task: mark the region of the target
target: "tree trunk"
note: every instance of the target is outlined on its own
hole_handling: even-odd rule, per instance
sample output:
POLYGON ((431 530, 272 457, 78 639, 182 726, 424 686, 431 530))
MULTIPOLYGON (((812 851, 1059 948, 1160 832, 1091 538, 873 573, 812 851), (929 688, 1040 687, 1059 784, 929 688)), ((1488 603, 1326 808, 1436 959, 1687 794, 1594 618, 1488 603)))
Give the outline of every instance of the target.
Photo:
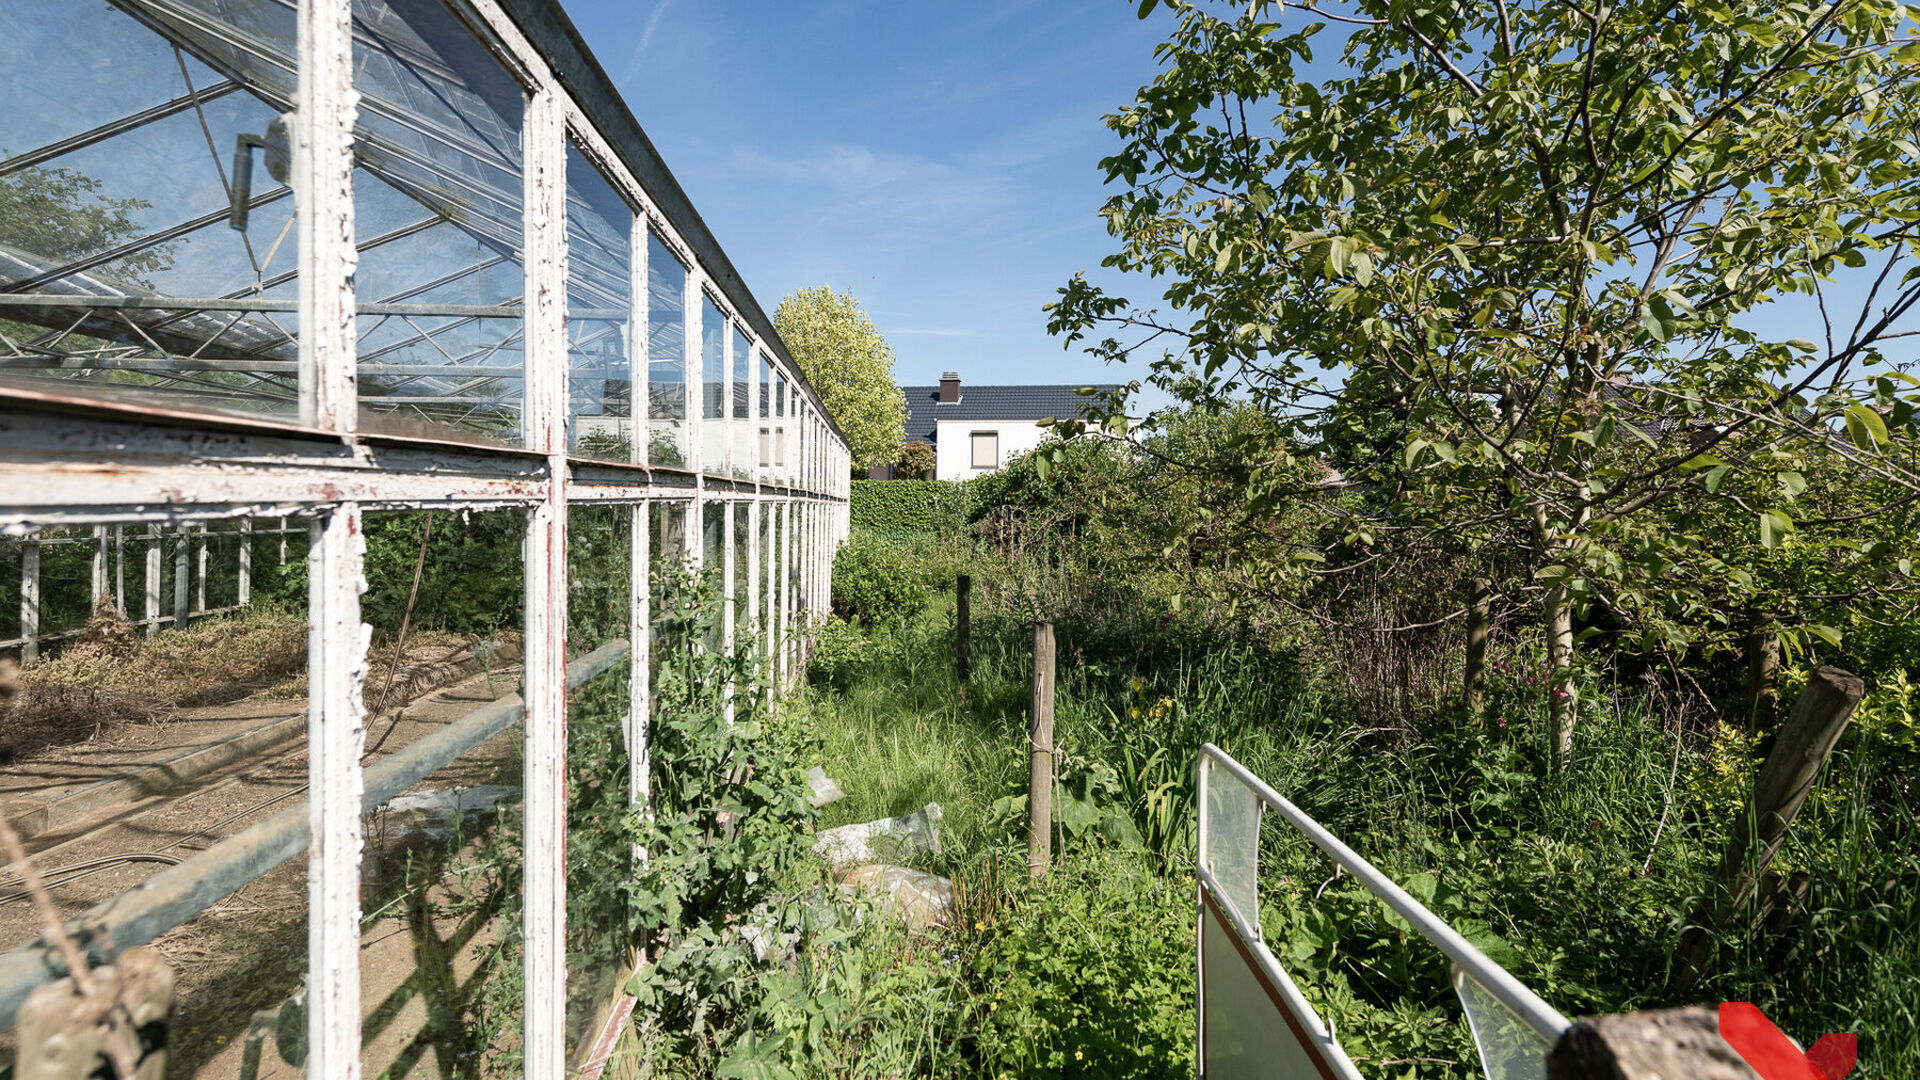
POLYGON ((1780 645, 1772 613, 1761 612, 1752 614, 1747 644, 1748 663, 1747 692, 1747 731, 1752 732, 1769 727, 1778 704, 1777 676, 1780 665, 1780 645))
POLYGON ((1466 649, 1463 682, 1463 703, 1469 714, 1478 715, 1484 707, 1484 671, 1490 625, 1490 584, 1486 578, 1472 577, 1467 582, 1467 605, 1466 649))
POLYGON ((1548 590, 1544 601, 1549 664, 1548 693, 1551 722, 1556 757, 1562 764, 1570 759, 1577 712, 1577 691, 1573 674, 1573 618, 1571 596, 1566 584, 1558 584, 1548 590))

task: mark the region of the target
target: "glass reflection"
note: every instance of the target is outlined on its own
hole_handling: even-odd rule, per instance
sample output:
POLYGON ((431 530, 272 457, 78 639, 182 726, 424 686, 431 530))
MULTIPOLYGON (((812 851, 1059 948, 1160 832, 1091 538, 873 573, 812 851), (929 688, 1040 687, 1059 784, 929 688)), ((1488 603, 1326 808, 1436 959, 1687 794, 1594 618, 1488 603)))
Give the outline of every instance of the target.
POLYGON ((648 292, 647 368, 649 408, 648 464, 683 469, 687 463, 687 389, 686 385, 687 323, 686 291, 688 282, 688 269, 657 235, 649 231, 647 264, 648 292))
POLYGON ((623 462, 633 460, 632 379, 629 345, 632 294, 631 245, 634 212, 598 169, 570 142, 567 169, 567 233, 568 237, 567 332, 570 368, 569 448, 583 456, 623 462))
POLYGON ((409 0, 356 0, 355 87, 361 95, 356 135, 355 210, 361 252, 358 274, 358 384, 362 428, 379 432, 518 444, 525 432, 521 142, 526 93, 468 26, 440 5, 409 0))
POLYGON ((0 176, 0 384, 63 395, 235 414, 298 417, 294 281, 298 264, 282 114, 292 106, 295 24, 293 6, 262 0, 169 0, 115 6, 100 0, 8 0, 0 12, 0 176), (235 183, 242 154, 259 165, 244 192, 235 183))

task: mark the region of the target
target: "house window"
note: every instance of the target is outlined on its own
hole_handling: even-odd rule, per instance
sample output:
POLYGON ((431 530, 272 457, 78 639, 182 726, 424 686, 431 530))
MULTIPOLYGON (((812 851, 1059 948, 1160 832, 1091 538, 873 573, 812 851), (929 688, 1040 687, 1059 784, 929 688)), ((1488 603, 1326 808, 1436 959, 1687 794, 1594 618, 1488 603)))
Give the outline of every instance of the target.
POLYGON ((972 432, 971 437, 971 447, 972 467, 979 469, 995 469, 1000 465, 998 436, 998 432, 972 432))

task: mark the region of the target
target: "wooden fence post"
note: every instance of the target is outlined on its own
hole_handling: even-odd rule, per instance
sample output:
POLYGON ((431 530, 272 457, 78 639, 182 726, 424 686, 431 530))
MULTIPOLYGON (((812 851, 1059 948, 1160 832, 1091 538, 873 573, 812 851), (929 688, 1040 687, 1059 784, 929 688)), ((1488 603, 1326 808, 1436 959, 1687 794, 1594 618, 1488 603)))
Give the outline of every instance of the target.
POLYGON ((1029 873, 1032 878, 1043 877, 1050 863, 1052 811, 1055 657, 1054 626, 1049 622, 1035 622, 1034 629, 1032 690, 1029 737, 1030 746, 1029 835, 1029 873))
POLYGON ((959 574, 956 583, 956 613, 957 621, 956 644, 956 669, 963 702, 970 668, 970 600, 971 582, 970 575, 959 574))
POLYGON ((1822 768, 1840 738, 1865 691, 1861 678, 1837 668, 1824 666, 1814 672, 1756 778, 1749 812, 1736 821, 1715 879, 1680 944, 1675 967, 1677 988, 1684 993, 1706 975, 1714 948, 1714 935, 1755 902, 1758 888, 1822 768))
POLYGON ((1490 627, 1490 609, 1491 585, 1487 578, 1473 577, 1467 581, 1467 603, 1466 646, 1463 685, 1463 703, 1469 713, 1478 715, 1483 707, 1484 670, 1490 627))

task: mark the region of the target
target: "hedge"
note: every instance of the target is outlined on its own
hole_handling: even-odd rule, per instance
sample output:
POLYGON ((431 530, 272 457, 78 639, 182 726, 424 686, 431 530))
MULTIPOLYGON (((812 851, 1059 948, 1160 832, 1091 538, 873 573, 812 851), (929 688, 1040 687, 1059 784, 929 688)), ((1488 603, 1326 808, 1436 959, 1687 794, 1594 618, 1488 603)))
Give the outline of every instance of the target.
POLYGON ((853 528, 888 534, 934 533, 952 528, 965 518, 966 485, 957 482, 929 480, 888 480, 854 479, 851 486, 851 524, 853 528))

